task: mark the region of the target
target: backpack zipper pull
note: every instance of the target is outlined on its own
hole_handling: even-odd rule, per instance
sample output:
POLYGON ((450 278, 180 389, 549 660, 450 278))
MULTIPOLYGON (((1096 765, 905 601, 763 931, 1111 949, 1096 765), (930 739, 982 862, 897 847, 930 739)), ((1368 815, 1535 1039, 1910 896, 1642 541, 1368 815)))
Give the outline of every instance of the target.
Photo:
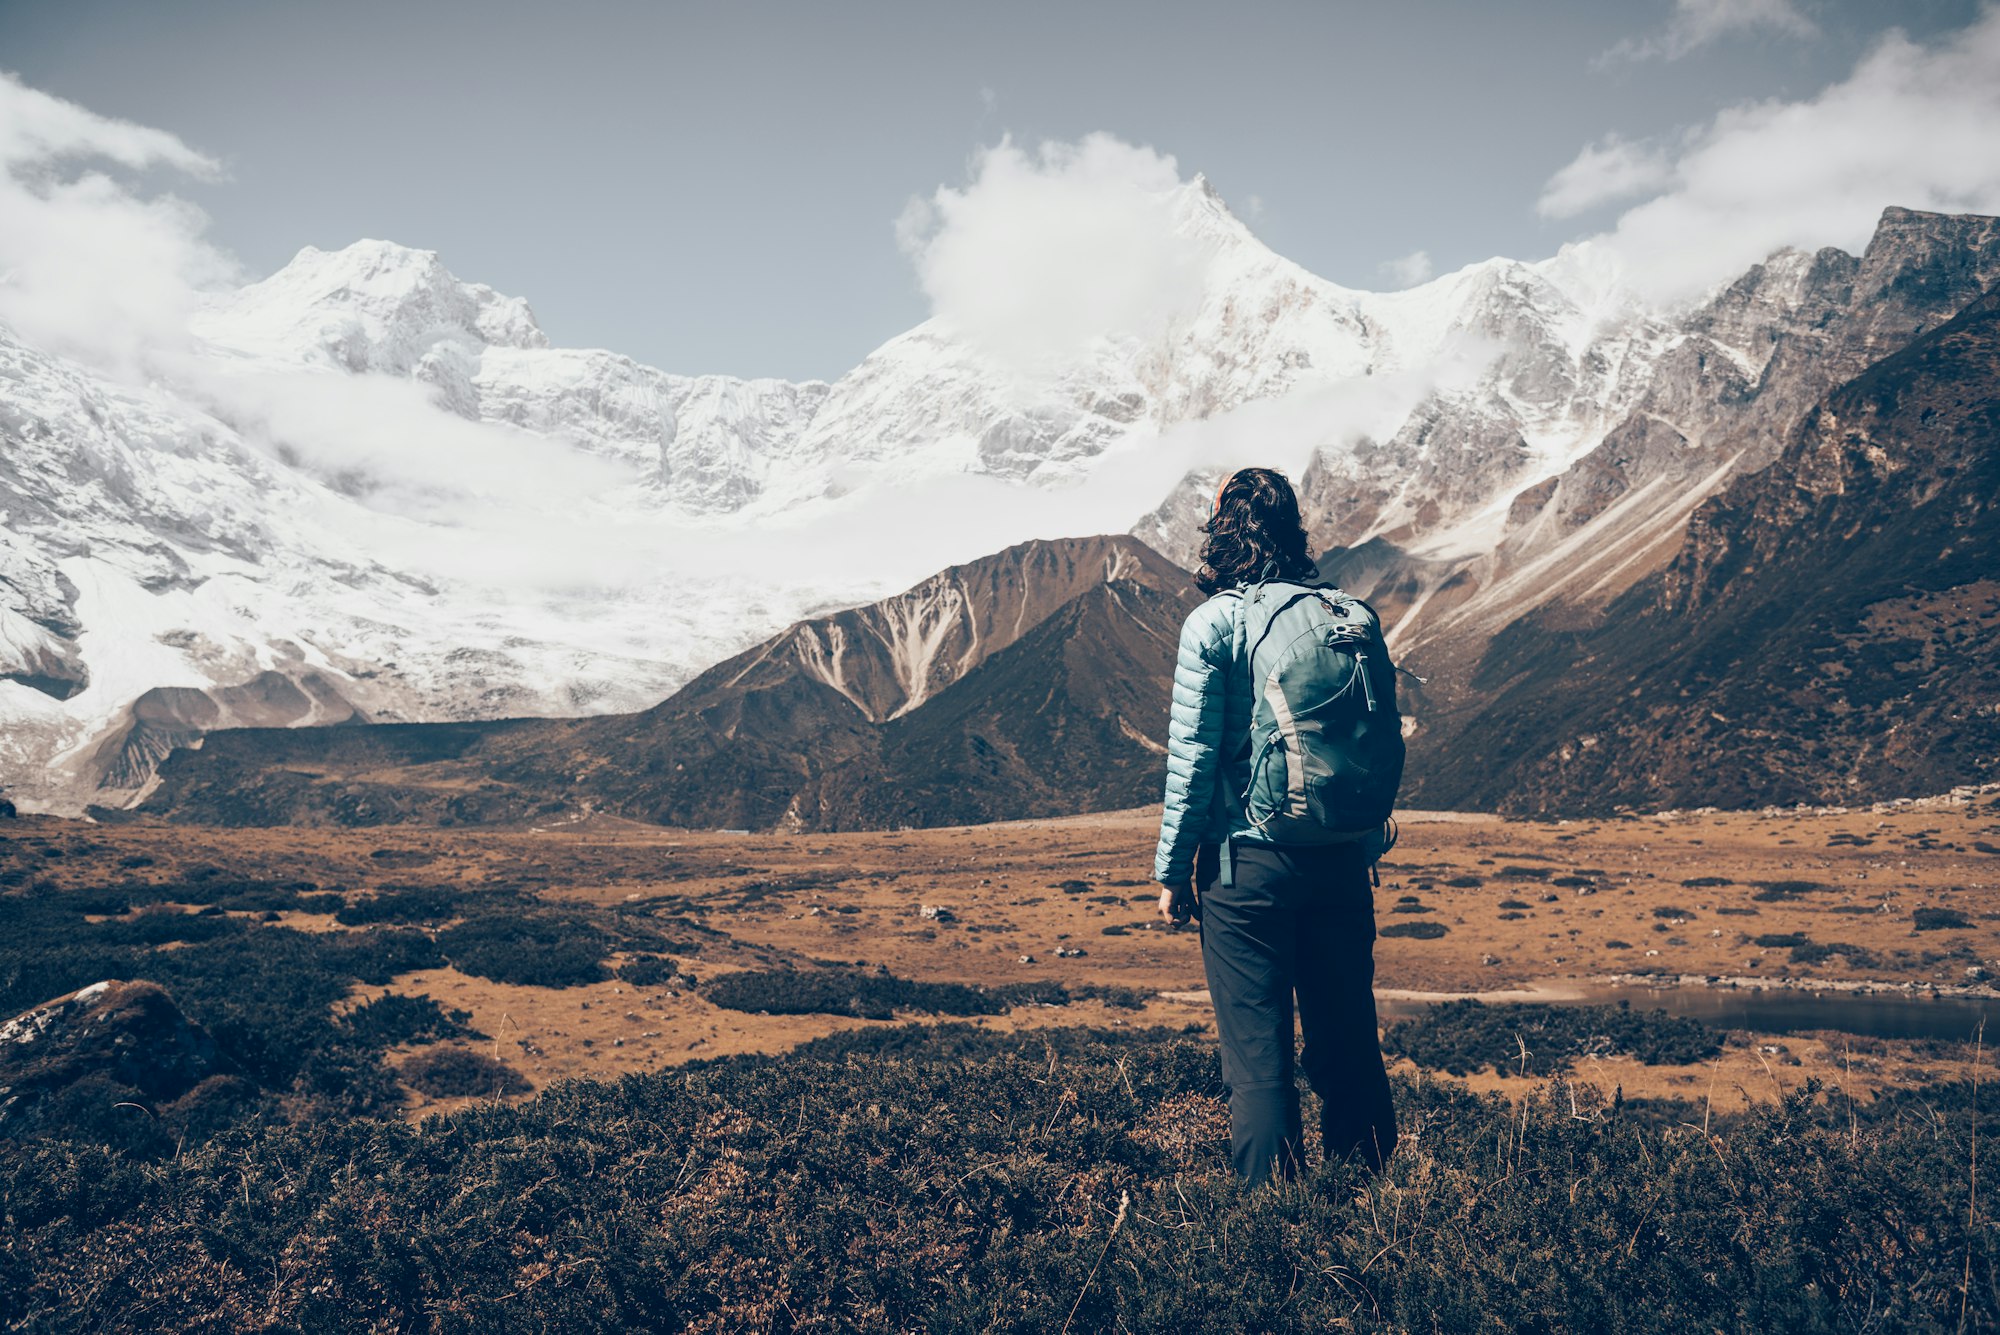
POLYGON ((1360 676, 1368 710, 1373 713, 1377 708, 1376 698, 1367 671, 1366 651, 1358 651, 1355 656, 1357 674, 1360 676))

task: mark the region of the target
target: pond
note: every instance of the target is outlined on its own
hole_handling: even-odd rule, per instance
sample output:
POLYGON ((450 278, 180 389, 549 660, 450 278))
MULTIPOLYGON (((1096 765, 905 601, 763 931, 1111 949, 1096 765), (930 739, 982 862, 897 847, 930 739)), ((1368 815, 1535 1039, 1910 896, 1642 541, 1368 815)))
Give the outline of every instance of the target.
MULTIPOLYGON (((1784 1034, 1823 1029, 1881 1038, 1970 1041, 1983 1020, 1989 1022, 1990 1035, 2000 1042, 2000 999, 1933 996, 1895 992, 1866 994, 1796 990, 1693 987, 1649 987, 1640 984, 1563 984, 1560 995, 1495 999, 1491 1004, 1515 1004, 1536 999, 1548 1004, 1614 1005, 1626 1000, 1636 1009, 1659 1010, 1696 1019, 1718 1028, 1784 1034)), ((1378 1011, 1383 1024, 1421 1014, 1433 1001, 1387 996, 1378 1000, 1378 1011)))

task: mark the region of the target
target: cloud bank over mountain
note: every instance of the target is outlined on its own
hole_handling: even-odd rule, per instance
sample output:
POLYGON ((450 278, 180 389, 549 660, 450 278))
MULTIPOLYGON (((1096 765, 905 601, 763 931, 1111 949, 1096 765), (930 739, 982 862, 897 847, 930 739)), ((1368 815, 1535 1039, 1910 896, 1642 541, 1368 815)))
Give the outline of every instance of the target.
POLYGON ((1047 142, 1026 150, 1008 138, 974 156, 970 180, 962 187, 940 186, 928 199, 914 198, 898 221, 897 234, 939 319, 986 351, 1030 373, 1063 363, 1102 338, 1158 338, 1189 313, 1201 296, 1202 239, 1176 227, 1172 195, 1183 183, 1175 158, 1098 132, 1075 143, 1047 142))
POLYGON ((1589 144, 1547 182, 1538 205, 1545 216, 1562 219, 1633 199, 1606 233, 1592 240, 1617 254, 1640 292, 1666 305, 1694 298, 1780 247, 1859 249, 1889 204, 1943 212, 2000 213, 2000 9, 1989 9, 1970 27, 1934 45, 1916 43, 1898 31, 1888 32, 1846 78, 1805 99, 1764 101, 1731 107, 1673 140, 1640 142, 1609 136, 1589 144))

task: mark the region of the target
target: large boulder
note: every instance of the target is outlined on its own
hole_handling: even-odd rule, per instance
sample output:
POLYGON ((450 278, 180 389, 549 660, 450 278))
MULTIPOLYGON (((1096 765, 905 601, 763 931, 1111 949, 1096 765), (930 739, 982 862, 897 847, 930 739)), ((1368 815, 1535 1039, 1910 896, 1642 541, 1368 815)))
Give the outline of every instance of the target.
POLYGON ((91 1138, 127 1119, 156 1123, 201 1086, 204 1102, 218 1083, 236 1084, 210 1035, 186 1018, 166 991, 152 982, 106 980, 37 1006, 0 1025, 0 1137, 45 1133, 91 1138))

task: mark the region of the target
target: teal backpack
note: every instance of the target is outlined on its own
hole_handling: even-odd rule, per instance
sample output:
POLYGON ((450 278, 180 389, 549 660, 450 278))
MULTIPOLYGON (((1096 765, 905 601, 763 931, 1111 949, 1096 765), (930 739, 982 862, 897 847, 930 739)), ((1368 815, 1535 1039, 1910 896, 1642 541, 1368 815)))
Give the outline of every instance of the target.
POLYGON ((1266 579, 1243 589, 1236 611, 1254 696, 1249 780, 1242 799, 1247 820, 1263 835, 1279 845, 1363 842, 1371 862, 1393 842, 1392 812, 1404 768, 1405 746, 1396 697, 1396 675, 1376 613, 1365 603, 1332 586, 1266 579))

